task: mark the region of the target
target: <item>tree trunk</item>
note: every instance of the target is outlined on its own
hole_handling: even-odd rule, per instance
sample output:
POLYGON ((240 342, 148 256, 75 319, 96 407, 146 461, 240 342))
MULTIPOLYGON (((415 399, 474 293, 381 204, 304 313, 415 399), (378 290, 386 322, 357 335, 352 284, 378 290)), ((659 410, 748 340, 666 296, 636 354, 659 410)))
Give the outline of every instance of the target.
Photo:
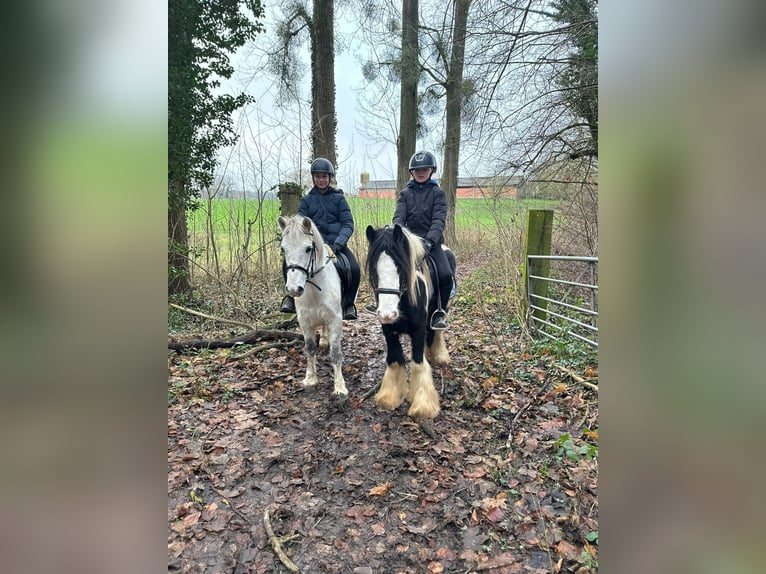
POLYGON ((194 53, 193 34, 199 15, 198 6, 193 2, 173 1, 169 7, 169 37, 173 40, 168 43, 168 248, 168 295, 187 294, 190 290, 186 210, 189 194, 187 183, 191 170, 195 126, 194 109, 194 53))
MULTIPOLYGON (((189 277, 188 244, 186 213, 186 203, 178 201, 168 209, 168 295, 187 294, 191 289, 189 277)), ((173 186, 181 186, 181 183, 174 183, 173 186)), ((177 190, 178 195, 182 193, 177 190)))
POLYGON ((280 215, 285 216, 289 216, 298 214, 300 202, 302 196, 301 192, 301 188, 298 184, 292 183, 286 183, 282 184, 279 184, 278 196, 280 200, 280 215))
POLYGON ((410 178, 409 169, 409 160, 416 150, 417 118, 418 103, 417 98, 417 90, 420 74, 418 32, 419 13, 418 0, 402 0, 402 42, 401 65, 400 107, 399 136, 397 140, 397 198, 399 190, 403 189, 410 178))
POLYGON ((447 195, 448 210, 445 231, 445 242, 452 247, 457 247, 457 241, 455 227, 455 214, 461 129, 462 89, 466 33, 467 21, 471 0, 454 0, 454 16, 452 36, 452 48, 446 82, 446 135, 443 174, 441 185, 447 195))
POLYGON ((336 155, 336 136, 337 122, 335 106, 334 53, 334 0, 313 0, 313 20, 311 28, 312 45, 311 56, 312 90, 312 139, 313 157, 325 157, 337 168, 336 155))

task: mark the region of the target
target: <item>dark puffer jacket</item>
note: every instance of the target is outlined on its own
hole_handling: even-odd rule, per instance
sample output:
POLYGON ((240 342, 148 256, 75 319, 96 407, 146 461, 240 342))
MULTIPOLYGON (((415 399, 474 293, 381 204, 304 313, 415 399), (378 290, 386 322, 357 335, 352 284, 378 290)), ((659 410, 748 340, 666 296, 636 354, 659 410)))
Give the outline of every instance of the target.
POLYGON ((430 179, 422 184, 417 183, 414 179, 408 183, 406 188, 400 192, 392 222, 404 226, 422 238, 430 240, 434 245, 441 244, 447 215, 447 204, 446 195, 435 180, 430 179))
POLYGON ((319 230, 325 243, 331 245, 336 244, 346 246, 354 230, 354 223, 351 211, 342 191, 330 186, 323 194, 315 185, 301 200, 298 211, 299 215, 310 217, 319 230))

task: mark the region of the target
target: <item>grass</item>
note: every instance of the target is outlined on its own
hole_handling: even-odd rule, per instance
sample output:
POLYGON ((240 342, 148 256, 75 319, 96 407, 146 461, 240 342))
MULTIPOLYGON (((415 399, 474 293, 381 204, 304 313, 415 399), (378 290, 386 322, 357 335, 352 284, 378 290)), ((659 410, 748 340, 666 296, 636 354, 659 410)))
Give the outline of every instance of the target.
MULTIPOLYGON (((211 248, 213 244, 220 254, 235 254, 258 246, 262 246, 278 236, 277 219, 281 205, 278 200, 215 199, 200 202, 199 208, 191 212, 189 218, 189 231, 193 246, 200 248, 211 248)), ((558 202, 541 200, 522 200, 503 198, 499 199, 458 199, 455 216, 456 229, 461 232, 479 233, 479 242, 485 234, 491 234, 502 228, 510 226, 523 226, 527 209, 554 208, 558 202)), ((369 225, 380 227, 390 223, 395 209, 395 199, 372 199, 347 196, 348 201, 355 220, 355 231, 351 247, 360 250, 359 241, 364 242, 364 230, 369 225)))

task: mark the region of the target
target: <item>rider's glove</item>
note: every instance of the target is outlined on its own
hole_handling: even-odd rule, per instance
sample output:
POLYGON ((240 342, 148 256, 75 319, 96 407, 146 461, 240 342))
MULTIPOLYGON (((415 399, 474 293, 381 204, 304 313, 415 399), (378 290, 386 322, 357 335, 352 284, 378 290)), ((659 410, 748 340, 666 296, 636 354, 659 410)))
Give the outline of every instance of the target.
POLYGON ((430 252, 434 246, 434 242, 429 239, 424 239, 423 242, 424 247, 427 255, 430 252))

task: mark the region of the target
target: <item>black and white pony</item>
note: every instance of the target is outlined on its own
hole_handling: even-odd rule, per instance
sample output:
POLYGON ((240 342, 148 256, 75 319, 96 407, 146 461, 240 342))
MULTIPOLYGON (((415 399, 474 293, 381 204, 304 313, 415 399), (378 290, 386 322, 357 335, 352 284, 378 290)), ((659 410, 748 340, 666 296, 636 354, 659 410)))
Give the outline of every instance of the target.
MULTIPOLYGON (((424 258, 425 252, 420 238, 403 227, 396 225, 379 229, 368 226, 365 233, 369 243, 366 266, 368 277, 377 299, 377 313, 387 345, 387 365, 380 388, 375 398, 376 403, 381 409, 394 410, 407 398, 411 404, 407 415, 418 421, 434 418, 440 410, 438 393, 434 387, 430 362, 436 366, 449 364, 449 355, 444 342, 443 331, 431 330, 429 320, 439 303, 424 258), (401 333, 410 335, 412 354, 410 368, 410 384, 408 385, 405 360, 400 338, 401 333)), ((453 275, 455 268, 454 254, 447 249, 453 275)))
POLYGON ((341 283, 336 267, 331 261, 319 230, 310 218, 298 215, 287 217, 280 216, 278 222, 282 232, 281 247, 284 253, 287 271, 285 288, 288 294, 294 297, 297 319, 304 336, 304 349, 307 359, 307 369, 303 383, 304 387, 311 387, 317 384, 317 348, 316 333, 320 331, 323 341, 329 342, 329 354, 333 369, 334 395, 345 397, 348 393, 342 373, 342 357, 341 344, 342 330, 341 283))

